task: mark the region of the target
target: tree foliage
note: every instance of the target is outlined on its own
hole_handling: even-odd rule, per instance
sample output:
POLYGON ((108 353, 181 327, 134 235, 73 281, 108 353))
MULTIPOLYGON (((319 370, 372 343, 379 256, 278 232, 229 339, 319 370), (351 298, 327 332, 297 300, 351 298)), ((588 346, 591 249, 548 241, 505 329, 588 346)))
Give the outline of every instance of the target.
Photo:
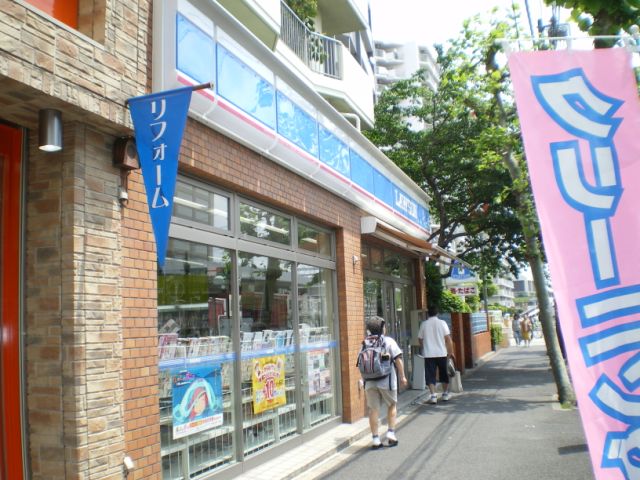
POLYGON ((318 9, 317 0, 286 0, 286 3, 291 9, 304 23, 310 30, 315 31, 315 22, 314 20, 318 13, 318 9))
POLYGON ((425 280, 427 292, 429 292, 428 301, 430 305, 434 305, 438 310, 442 310, 442 303, 441 301, 443 293, 443 288, 442 279, 438 265, 433 262, 425 262, 425 280))
POLYGON ((440 66, 440 84, 435 92, 420 81, 423 72, 418 72, 411 78, 397 83, 383 93, 375 108, 375 127, 366 135, 379 147, 419 185, 429 194, 432 223, 436 225, 429 239, 443 248, 450 248, 454 242, 463 242, 459 256, 477 266, 482 264, 490 274, 498 271, 505 261, 509 262, 515 272, 523 261, 521 228, 517 218, 509 173, 503 164, 501 152, 504 144, 514 142, 513 133, 496 126, 494 108, 485 80, 478 75, 478 63, 469 62, 466 49, 472 39, 468 38, 446 50, 438 46, 438 62, 440 66))
MULTIPOLYGON (((546 4, 565 8, 570 10, 572 19, 578 24, 580 29, 592 36, 605 35, 618 35, 623 30, 628 30, 631 25, 637 24, 640 20, 640 2, 636 0, 545 0, 546 4)), ((596 40, 594 43, 596 47, 610 47, 616 40, 596 40)))

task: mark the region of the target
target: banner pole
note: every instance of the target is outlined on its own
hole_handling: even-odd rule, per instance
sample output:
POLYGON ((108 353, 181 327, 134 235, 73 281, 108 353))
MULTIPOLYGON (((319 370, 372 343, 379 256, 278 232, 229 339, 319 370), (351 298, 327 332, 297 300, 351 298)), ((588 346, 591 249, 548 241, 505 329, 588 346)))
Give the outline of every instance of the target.
MULTIPOLYGON (((191 86, 191 90, 194 91, 205 89, 210 88, 208 89, 213 89, 214 87, 214 82, 212 81, 196 85, 191 86)), ((125 106, 129 106, 129 99, 128 99, 126 100, 125 101, 125 106)), ((157 92, 153 92, 151 93, 155 93, 157 92)))

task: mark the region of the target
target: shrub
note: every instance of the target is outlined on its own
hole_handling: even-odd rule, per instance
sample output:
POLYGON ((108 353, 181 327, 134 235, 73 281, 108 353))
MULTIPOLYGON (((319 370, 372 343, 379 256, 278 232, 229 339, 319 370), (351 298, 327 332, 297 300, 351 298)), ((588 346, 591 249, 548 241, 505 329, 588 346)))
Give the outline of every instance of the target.
POLYGON ((491 340, 492 346, 496 346, 500 344, 502 342, 503 338, 502 326, 499 324, 491 324, 490 330, 491 340))
POLYGON ((471 311, 468 305, 463 301, 459 297, 447 290, 443 290, 441 295, 440 312, 469 312, 471 311))

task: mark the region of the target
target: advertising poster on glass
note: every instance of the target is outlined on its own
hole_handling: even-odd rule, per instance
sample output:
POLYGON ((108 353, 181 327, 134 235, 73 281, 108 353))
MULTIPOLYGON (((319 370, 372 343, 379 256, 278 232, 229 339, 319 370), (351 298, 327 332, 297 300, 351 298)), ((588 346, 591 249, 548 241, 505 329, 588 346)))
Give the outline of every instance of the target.
POLYGON ((331 392, 331 373, 329 363, 330 353, 329 349, 312 350, 308 354, 308 373, 309 395, 313 396, 314 395, 331 392))
POLYGON ((285 377, 285 355, 276 355, 272 356, 258 358, 253 361, 252 381, 253 401, 253 410, 255 414, 286 404, 285 377))
POLYGON ((223 421, 223 414, 221 365, 210 365, 208 366, 194 366, 187 369, 174 370, 172 374, 173 430, 173 438, 177 439, 222 425, 223 421))

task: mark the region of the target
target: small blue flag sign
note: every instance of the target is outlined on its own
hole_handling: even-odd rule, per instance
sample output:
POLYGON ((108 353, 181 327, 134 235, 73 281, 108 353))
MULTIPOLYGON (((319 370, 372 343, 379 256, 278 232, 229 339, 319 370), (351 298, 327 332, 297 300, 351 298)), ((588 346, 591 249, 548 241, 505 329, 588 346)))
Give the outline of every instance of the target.
POLYGON ((454 260, 451 272, 451 278, 457 280, 465 280, 474 278, 474 273, 462 263, 454 260))
POLYGON ((178 157, 192 93, 194 87, 188 87, 131 98, 128 102, 135 132, 137 150, 139 156, 153 230, 155 235, 158 263, 160 267, 164 266, 177 175, 178 157))

